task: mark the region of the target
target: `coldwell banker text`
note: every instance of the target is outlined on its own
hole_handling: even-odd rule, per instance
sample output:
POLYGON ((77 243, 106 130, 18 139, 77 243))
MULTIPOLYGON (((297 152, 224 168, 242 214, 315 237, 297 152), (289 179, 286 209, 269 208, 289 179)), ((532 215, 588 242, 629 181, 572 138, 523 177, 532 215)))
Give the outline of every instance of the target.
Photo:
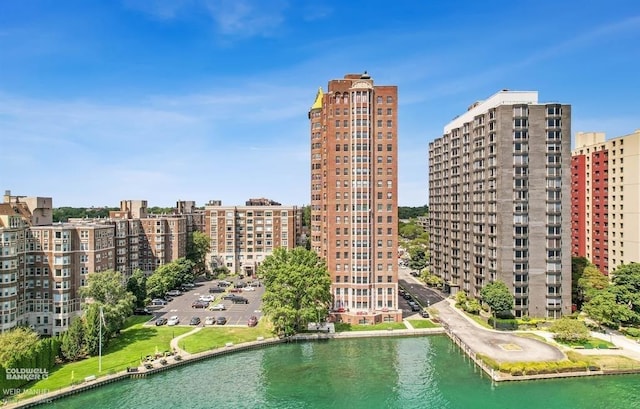
POLYGON ((48 373, 47 369, 41 368, 6 368, 6 380, 25 380, 27 381, 40 380, 48 378, 48 373))

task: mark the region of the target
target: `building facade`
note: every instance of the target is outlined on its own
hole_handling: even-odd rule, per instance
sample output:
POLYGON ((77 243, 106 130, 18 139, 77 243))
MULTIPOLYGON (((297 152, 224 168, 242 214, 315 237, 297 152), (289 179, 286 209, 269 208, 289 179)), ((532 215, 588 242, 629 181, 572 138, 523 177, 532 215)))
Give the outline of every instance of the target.
POLYGON ((607 140, 604 133, 590 132, 580 132, 576 134, 575 145, 571 160, 571 191, 572 255, 586 257, 604 274, 608 274, 621 264, 640 261, 640 179, 640 129, 631 134, 607 140))
POLYGON ((311 153, 311 217, 310 240, 312 250, 326 260, 332 283, 333 309, 336 319, 350 323, 371 323, 402 320, 402 313, 398 308, 397 173, 397 128, 398 95, 397 86, 377 86, 367 72, 363 74, 347 74, 344 78, 329 81, 326 94, 320 89, 309 112, 311 153))
POLYGON ((115 268, 114 227, 86 221, 82 224, 62 223, 52 223, 52 198, 11 196, 8 191, 0 208, 0 332, 19 326, 25 325, 44 335, 57 335, 67 330, 72 318, 80 313, 81 299, 79 290, 86 283, 87 274, 115 268))
MULTIPOLYGON (((146 211, 146 201, 121 201, 121 210, 112 212, 110 219, 72 219, 66 223, 52 223, 52 199, 47 197, 33 197, 13 196, 7 191, 0 206, 0 332, 22 325, 29 326, 42 335, 57 335, 67 330, 72 318, 81 313, 80 288, 86 285, 89 273, 116 269, 127 276, 138 267, 149 274, 159 266, 175 260, 186 255, 188 217, 179 214, 161 215, 149 215, 146 211)), ((197 228, 198 211, 192 210, 193 229, 197 228)))
POLYGON ((207 257, 210 263, 211 268, 226 267, 232 272, 251 276, 255 274, 260 263, 278 247, 292 249, 296 247, 301 228, 302 217, 301 210, 295 206, 283 206, 275 202, 258 199, 250 199, 245 206, 223 206, 221 201, 211 201, 205 207, 204 213, 205 225, 205 232, 211 239, 210 245, 211 250, 207 257))
POLYGON ((502 90, 485 101, 476 103, 444 127, 444 135, 429 144, 429 201, 430 271, 445 280, 445 288, 452 293, 463 291, 469 296, 479 298, 481 289, 490 282, 503 281, 515 297, 514 315, 535 317, 556 318, 571 312, 570 174, 567 169, 570 158, 571 128, 571 106, 557 103, 540 104, 536 92, 502 90))

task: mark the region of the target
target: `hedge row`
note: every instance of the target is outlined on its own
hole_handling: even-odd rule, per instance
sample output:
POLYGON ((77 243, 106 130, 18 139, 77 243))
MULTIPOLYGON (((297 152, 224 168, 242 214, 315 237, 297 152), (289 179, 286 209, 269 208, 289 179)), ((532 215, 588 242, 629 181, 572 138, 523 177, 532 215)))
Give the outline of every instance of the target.
POLYGON ((561 373, 576 372, 588 370, 600 370, 600 367, 588 363, 584 361, 560 361, 556 362, 546 361, 541 362, 529 362, 507 363, 500 364, 498 370, 502 372, 508 373, 514 376, 528 375, 547 374, 561 373))

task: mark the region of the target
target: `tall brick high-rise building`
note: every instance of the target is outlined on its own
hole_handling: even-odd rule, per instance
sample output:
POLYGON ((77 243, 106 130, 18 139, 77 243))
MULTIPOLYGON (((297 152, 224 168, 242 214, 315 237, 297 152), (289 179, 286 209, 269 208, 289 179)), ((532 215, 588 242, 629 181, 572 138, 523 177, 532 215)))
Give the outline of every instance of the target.
POLYGON ((398 99, 397 86, 377 86, 367 72, 363 74, 347 74, 344 78, 329 81, 326 94, 320 88, 309 112, 311 152, 311 248, 327 262, 332 281, 333 309, 337 320, 350 323, 370 323, 402 320, 401 312, 398 308, 397 217, 397 121, 398 99))

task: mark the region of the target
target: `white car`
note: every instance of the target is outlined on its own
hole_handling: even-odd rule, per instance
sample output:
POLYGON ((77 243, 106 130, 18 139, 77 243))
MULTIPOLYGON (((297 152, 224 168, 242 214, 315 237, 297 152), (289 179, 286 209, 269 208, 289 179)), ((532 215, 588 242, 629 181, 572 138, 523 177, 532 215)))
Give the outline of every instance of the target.
POLYGON ((215 323, 215 318, 213 317, 206 317, 205 321, 204 322, 205 325, 214 325, 215 323))
POLYGON ((255 291, 255 287, 249 286, 245 287, 244 286, 243 291, 255 291))
POLYGON ((179 322, 179 318, 176 316, 171 316, 167 322, 167 325, 170 326, 174 326, 178 324, 179 322))
POLYGON ((220 303, 220 304, 213 305, 208 308, 213 311, 219 310, 217 311, 222 311, 226 310, 226 309, 225 305, 220 303))
POLYGON ((214 296, 210 295, 202 295, 204 296, 200 296, 199 299, 200 301, 209 302, 213 301, 215 298, 214 296))

